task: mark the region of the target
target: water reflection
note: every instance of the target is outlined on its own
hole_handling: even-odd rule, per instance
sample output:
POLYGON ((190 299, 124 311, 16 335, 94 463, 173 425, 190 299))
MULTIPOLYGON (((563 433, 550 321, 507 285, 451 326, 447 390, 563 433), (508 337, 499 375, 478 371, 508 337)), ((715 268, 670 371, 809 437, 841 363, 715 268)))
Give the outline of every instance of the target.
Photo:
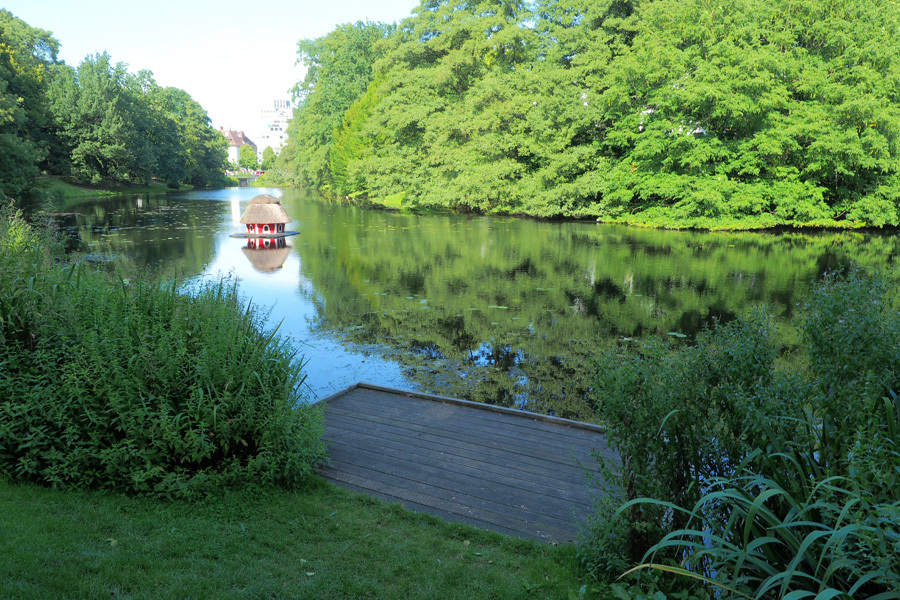
POLYGON ((290 254, 292 247, 287 244, 284 238, 276 238, 274 239, 250 239, 242 249, 242 251, 256 271, 264 273, 270 273, 282 268, 285 262, 290 254))
POLYGON ((458 216, 424 217, 338 206, 297 191, 248 188, 144 199, 139 207, 134 201, 112 200, 73 209, 68 225, 83 251, 105 248, 140 265, 159 269, 178 263, 186 275, 203 277, 225 272, 241 280, 241 289, 260 307, 269 307, 271 320, 300 345, 308 360, 310 390, 321 396, 362 380, 585 419, 592 418, 591 362, 599 344, 676 333, 690 338, 715 319, 728 320, 759 303, 768 303, 781 320, 781 337, 792 343, 791 316, 811 283, 825 271, 856 261, 872 267, 893 268, 899 251, 894 235, 833 232, 738 233, 734 234, 645 230, 588 223, 560 223, 458 216), (264 192, 279 196, 300 235, 287 244, 267 249, 227 237, 240 229, 239 216, 251 198, 264 192))

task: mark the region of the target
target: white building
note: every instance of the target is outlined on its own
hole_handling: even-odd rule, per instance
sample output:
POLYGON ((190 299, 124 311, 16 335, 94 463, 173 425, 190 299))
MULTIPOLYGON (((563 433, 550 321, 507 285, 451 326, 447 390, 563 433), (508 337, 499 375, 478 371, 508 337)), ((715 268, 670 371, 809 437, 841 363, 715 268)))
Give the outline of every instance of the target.
POLYGON ((261 152, 256 144, 247 137, 243 131, 226 130, 220 126, 220 132, 225 137, 228 142, 228 159, 230 163, 239 164, 240 160, 240 147, 243 145, 250 145, 257 154, 261 152))
POLYGON ((260 114, 260 125, 255 135, 258 155, 260 162, 262 161, 262 154, 266 147, 272 147, 276 154, 280 153, 287 141, 287 127, 292 115, 291 100, 274 100, 272 108, 262 110, 260 114))

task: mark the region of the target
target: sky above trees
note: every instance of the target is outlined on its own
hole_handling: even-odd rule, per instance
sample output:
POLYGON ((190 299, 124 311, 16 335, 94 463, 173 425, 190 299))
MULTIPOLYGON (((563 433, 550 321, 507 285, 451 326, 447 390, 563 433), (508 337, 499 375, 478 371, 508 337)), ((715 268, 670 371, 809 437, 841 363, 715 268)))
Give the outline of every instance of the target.
POLYGON ((333 0, 326 2, 275 0, 255 5, 231 0, 209 3, 193 1, 161 0, 150 3, 110 3, 105 0, 6 0, 3 7, 32 26, 50 31, 60 43, 59 57, 72 67, 76 66, 88 55, 107 51, 113 61, 127 63, 131 71, 150 70, 160 85, 184 89, 206 109, 215 126, 238 129, 247 127, 275 98, 289 98, 289 90, 304 76, 304 69, 294 66, 297 41, 325 35, 337 25, 362 20, 393 22, 409 16, 418 3, 414 0, 333 0))

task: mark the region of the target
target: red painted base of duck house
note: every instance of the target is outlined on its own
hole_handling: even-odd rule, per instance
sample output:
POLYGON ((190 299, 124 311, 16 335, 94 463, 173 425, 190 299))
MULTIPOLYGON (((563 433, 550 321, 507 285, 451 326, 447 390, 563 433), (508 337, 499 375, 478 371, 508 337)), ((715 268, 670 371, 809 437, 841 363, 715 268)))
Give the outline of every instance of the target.
POLYGON ((284 233, 284 223, 270 224, 247 224, 247 233, 252 234, 261 234, 284 233))
POLYGON ((275 238, 253 239, 248 240, 247 249, 278 249, 287 247, 285 239, 283 238, 275 238))

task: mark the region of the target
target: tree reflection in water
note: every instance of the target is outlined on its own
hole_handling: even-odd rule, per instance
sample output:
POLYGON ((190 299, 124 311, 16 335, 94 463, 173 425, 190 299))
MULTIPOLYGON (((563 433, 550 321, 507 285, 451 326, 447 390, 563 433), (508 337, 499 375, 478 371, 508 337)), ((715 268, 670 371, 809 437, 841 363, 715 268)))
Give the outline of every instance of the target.
MULTIPOLYGON (((853 261, 890 272, 899 254, 897 237, 889 233, 790 231, 737 233, 649 230, 581 222, 553 222, 458 215, 420 216, 341 206, 297 190, 283 190, 282 202, 302 232, 291 249, 300 260, 296 300, 314 304, 314 330, 358 344, 376 346, 401 364, 407 377, 425 391, 586 420, 593 419, 591 388, 593 357, 602 343, 629 344, 645 336, 660 336, 683 344, 715 320, 727 321, 761 303, 768 304, 780 320, 779 336, 789 347, 795 338, 791 317, 812 281, 853 261)), ((129 215, 143 220, 129 225, 124 218, 79 215, 76 227, 85 245, 103 237, 112 247, 127 250, 137 264, 181 262, 183 270, 201 272, 217 250, 207 226, 231 231, 229 191, 201 193, 132 209, 129 215)))

